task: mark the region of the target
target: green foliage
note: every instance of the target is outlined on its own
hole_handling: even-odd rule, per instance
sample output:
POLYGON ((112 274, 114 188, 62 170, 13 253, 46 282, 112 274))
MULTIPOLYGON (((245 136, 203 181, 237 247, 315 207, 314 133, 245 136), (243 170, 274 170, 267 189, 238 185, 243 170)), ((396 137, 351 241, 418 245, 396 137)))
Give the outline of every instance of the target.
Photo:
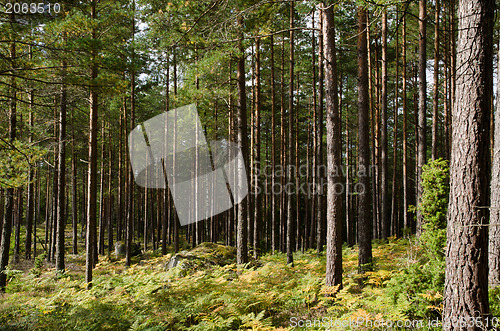
POLYGON ((448 161, 439 159, 430 162, 423 167, 422 182, 423 189, 422 200, 417 207, 423 216, 422 233, 415 248, 407 262, 407 266, 395 277, 389 282, 388 293, 393 297, 393 302, 403 314, 411 318, 432 318, 439 317, 442 310, 442 294, 444 287, 444 274, 445 266, 444 251, 446 243, 446 218, 449 190, 449 174, 448 161))
POLYGON ((491 316, 500 317, 500 286, 497 286, 497 287, 490 289, 489 294, 490 312, 491 316))
POLYGON ((30 271, 30 273, 37 277, 41 275, 43 266, 44 265, 44 261, 48 253, 44 252, 43 253, 37 256, 34 261, 34 266, 30 271))
MULTIPOLYGON (((324 287, 325 255, 317 257, 315 250, 295 254, 294 268, 286 264, 286 254, 266 255, 244 267, 235 265, 234 248, 212 243, 204 243, 191 250, 181 251, 179 264, 186 263, 182 273, 180 266, 167 270, 166 266, 174 254, 157 257, 146 254, 150 258, 128 268, 123 265, 123 260, 113 260, 102 257, 94 270, 93 288, 85 290, 83 255, 68 255, 66 277, 53 277, 53 269, 42 269, 43 254, 36 261, 34 266, 40 270, 39 276, 18 271, 9 271, 12 277, 7 288, 8 293, 0 302, 0 329, 44 330, 63 329, 92 330, 270 330, 305 330, 305 328, 291 328, 290 317, 313 320, 325 318, 340 322, 362 318, 370 322, 377 320, 408 321, 439 317, 442 307, 442 280, 431 276, 445 270, 437 264, 421 265, 425 259, 422 245, 415 245, 415 240, 390 238, 385 242, 374 242, 372 255, 376 261, 375 270, 359 275, 357 271, 358 248, 344 246, 343 251, 343 288, 324 287)), ((490 290, 492 316, 499 316, 500 288, 490 290)), ((346 330, 372 330, 377 328, 359 327, 346 330)), ((324 328, 307 328, 307 330, 324 330, 324 328)))
POLYGON ((8 188, 11 187, 17 187, 25 185, 29 182, 29 171, 33 169, 37 162, 41 160, 46 152, 44 149, 38 146, 29 144, 20 140, 15 140, 12 142, 2 139, 0 141, 0 187, 8 188))
POLYGON ((447 160, 436 159, 423 166, 422 181, 423 193, 418 208, 423 217, 423 231, 420 239, 427 255, 428 259, 435 259, 444 260, 444 250, 446 243, 446 220, 449 192, 449 169, 447 160))

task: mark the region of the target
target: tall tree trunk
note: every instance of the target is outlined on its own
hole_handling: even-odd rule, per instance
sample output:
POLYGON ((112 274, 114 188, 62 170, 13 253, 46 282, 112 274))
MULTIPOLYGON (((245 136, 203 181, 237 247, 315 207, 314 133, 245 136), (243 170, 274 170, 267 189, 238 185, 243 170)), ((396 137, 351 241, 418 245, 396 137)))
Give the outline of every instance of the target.
MULTIPOLYGON (((228 109, 229 113, 228 120, 228 125, 229 141, 236 141, 235 119, 233 99, 233 87, 232 62, 229 62, 229 96, 228 109)), ((237 211, 238 205, 234 204, 233 208, 231 208, 228 214, 226 234, 226 245, 234 247, 234 240, 235 218, 237 215, 237 211)), ((236 174, 232 174, 234 182, 236 182, 236 174)), ((231 157, 234 154, 230 153, 231 157)), ((272 36, 271 38, 271 45, 272 43, 272 36)))
MULTIPOLYGON (((393 141, 393 164, 391 200, 391 216, 390 220, 391 226, 391 235, 395 235, 399 237, 400 233, 400 224, 398 216, 399 205, 398 204, 396 195, 398 190, 397 172, 398 164, 397 160, 398 146, 398 138, 397 134, 398 130, 398 123, 399 101, 399 27, 396 30, 396 57, 395 62, 396 66, 395 89, 395 93, 394 103, 395 105, 394 110, 393 141)), ((396 21, 400 22, 399 21, 398 8, 396 5, 396 21)))
MULTIPOLYGON (((315 32, 313 29, 312 34, 312 46, 311 50, 312 66, 312 81, 313 97, 312 104, 313 109, 312 132, 313 135, 312 140, 312 154, 311 177, 312 181, 311 185, 312 189, 312 194, 310 204, 310 216, 309 229, 306 228, 306 236, 305 240, 308 240, 305 245, 306 249, 313 247, 316 221, 316 217, 317 191, 317 182, 318 184, 317 176, 318 172, 317 165, 318 164, 317 155, 318 136, 317 129, 317 93, 316 58, 316 39, 315 32)), ((312 12, 312 28, 315 29, 315 16, 314 18, 315 11, 312 12)))
MULTIPOLYGON (((179 250, 179 221, 177 215, 177 213, 172 211, 173 232, 174 250, 176 254, 179 250)), ((178 84, 177 75, 177 53, 175 48, 173 51, 173 80, 174 96, 177 97, 177 82, 178 84)), ((173 173, 175 173, 176 159, 175 161, 176 148, 177 144, 174 140, 173 161, 173 173)), ((174 118, 174 125, 173 129, 174 131, 173 136, 176 137, 177 121, 176 112, 174 118)), ((174 210, 173 198, 170 194, 170 208, 174 210)), ((174 104, 175 107, 175 101, 174 104)))
POLYGON ((325 175, 323 169, 323 128, 324 94, 324 56, 323 15, 323 11, 320 7, 319 13, 320 35, 319 34, 318 71, 318 126, 317 149, 317 182, 320 188, 317 195, 317 255, 319 256, 323 248, 324 239, 324 229, 325 221, 323 215, 323 201, 324 193, 323 189, 325 182, 325 175))
POLYGON ((407 63, 406 58, 406 13, 403 13, 402 24, 402 93, 403 121, 403 139, 402 143, 403 147, 403 167, 402 171, 403 181, 403 228, 409 231, 410 227, 410 222, 408 212, 409 191, 408 174, 408 150, 407 143, 408 145, 407 132, 407 111, 407 71, 406 67, 407 63))
MULTIPOLYGON (((450 96, 451 103, 450 107, 451 113, 454 108, 456 89, 456 67, 457 69, 456 62, 457 61, 456 54, 457 56, 456 47, 456 30, 457 32, 456 23, 456 0, 450 0, 450 38, 449 42, 450 46, 450 66, 451 71, 450 92, 451 98, 450 96)), ((451 157, 451 137, 450 139, 450 159, 451 157)), ((452 133, 450 131, 450 138, 452 133)), ((452 123, 450 123, 451 128, 452 123)))
POLYGON ((64 242, 65 234, 66 217, 65 208, 66 205, 65 200, 66 174, 66 164, 65 160, 66 156, 66 116, 67 108, 66 87, 65 83, 66 77, 66 61, 63 59, 62 66, 62 82, 60 94, 59 115, 59 128, 58 151, 58 181, 57 196, 58 200, 57 207, 57 217, 56 221, 57 227, 56 260, 56 272, 64 272, 65 266, 64 258, 65 254, 65 246, 64 242))
POLYGON ((372 216, 370 210, 371 205, 370 180, 370 153, 369 142, 370 138, 369 127, 369 92, 368 69, 367 30, 367 13, 365 8, 358 6, 358 43, 357 47, 358 51, 358 135, 359 142, 358 167, 360 190, 358 193, 358 233, 359 255, 358 259, 359 271, 361 273, 371 269, 372 257, 372 249, 371 245, 372 235, 372 216))
MULTIPOLYGON (((446 263, 443 321, 452 321, 445 329, 450 330, 464 330, 459 321, 475 320, 478 316, 483 324, 489 313, 488 294, 488 232, 489 210, 483 206, 489 206, 490 142, 490 123, 493 69, 492 63, 494 12, 495 2, 491 0, 460 0, 459 5, 459 17, 457 55, 456 97, 453 108, 452 157, 450 168, 450 195, 448 211, 446 263)), ((468 326, 466 330, 484 330, 476 323, 473 327, 468 326)))
POLYGON ((447 4, 446 8, 443 12, 445 18, 448 17, 444 24, 444 30, 446 31, 444 34, 444 77, 444 101, 443 105, 444 111, 444 158, 449 161, 450 157, 450 123, 451 99, 450 101, 451 91, 450 87, 451 85, 451 72, 450 47, 451 49, 450 40, 450 17, 446 15, 447 11, 445 10, 450 6, 447 4))
MULTIPOLYGON (((169 197, 170 192, 169 190, 167 181, 165 173, 165 169, 163 169, 163 173, 165 177, 165 181, 166 187, 163 193, 163 207, 162 230, 161 236, 162 240, 162 248, 161 246, 162 255, 167 255, 167 225, 170 224, 170 219, 171 211, 169 197)), ((168 58, 167 60, 166 85, 165 92, 166 96, 165 103, 165 110, 167 113, 170 109, 170 62, 168 58)), ((167 128, 164 129, 167 130, 167 128)))
POLYGON ((329 6, 323 9, 323 38, 324 48, 325 70, 326 119, 327 139, 327 166, 328 170, 327 179, 328 186, 327 197, 327 222, 326 273, 325 286, 342 285, 342 233, 341 229, 342 221, 342 217, 341 194, 337 192, 337 187, 340 183, 341 163, 341 121, 338 96, 336 56, 334 19, 333 6, 329 6))
MULTIPOLYGON (((58 173, 57 175, 58 169, 57 165, 58 163, 57 145, 55 143, 53 147, 54 167, 54 172, 52 180, 52 202, 50 218, 49 234, 49 238, 47 260, 50 262, 54 260, 55 253, 56 247, 57 224, 56 220, 57 216, 58 190, 58 173)), ((53 139, 57 142, 58 132, 58 122, 54 120, 53 131, 53 139)), ((58 117, 57 103, 57 99, 54 94, 54 119, 58 117)), ((14 250, 14 257, 16 255, 14 250)))
MULTIPOLYGON (((87 289, 92 288, 92 270, 96 263, 94 259, 94 248, 96 244, 96 224, 95 220, 97 209, 97 134, 98 104, 97 81, 98 71, 96 63, 97 51, 94 47, 91 52, 91 59, 92 63, 91 67, 90 96, 89 142, 88 167, 88 174, 87 214, 86 253, 86 279, 87 289)), ((96 3, 92 1, 91 8, 91 19, 96 20, 96 3)), ((94 27, 92 30, 92 39, 95 40, 98 36, 94 27)))
POLYGON ((261 86, 260 79, 261 81, 260 68, 260 38, 257 38, 255 44, 255 138, 255 150, 254 167, 256 167, 256 173, 254 179, 254 205, 255 209, 254 213, 253 242, 253 251, 254 258, 258 258, 260 227, 260 221, 262 217, 262 202, 261 185, 259 175, 261 173, 260 156, 261 151, 260 130, 261 86))
POLYGON ((275 137, 276 133, 276 102, 275 79, 274 52, 274 38, 272 34, 270 37, 270 51, 271 83, 270 81, 271 89, 271 167, 272 169, 271 178, 271 248, 272 253, 276 252, 278 242, 276 224, 277 210, 277 196, 274 191, 276 180, 276 141, 275 137))
MULTIPOLYGON (((299 78, 299 73, 297 70, 295 86, 296 84, 296 92, 297 96, 296 101, 297 106, 294 112, 294 122, 295 122, 294 126, 295 134, 294 145, 295 162, 294 160, 295 174, 295 186, 296 190, 295 209, 296 213, 295 218, 295 233, 296 231, 295 240, 295 245, 294 250, 297 251, 299 250, 299 246, 301 242, 301 238, 300 217, 300 178, 299 169, 300 165, 299 160, 299 151, 298 153, 299 145, 299 125, 298 121, 299 109, 299 85, 300 87, 299 78)), ((307 197, 304 198, 307 199, 307 197)), ((304 217, 307 218, 307 216, 304 217)))
POLYGON ((374 156, 373 162, 374 166, 374 181, 375 185, 372 197, 374 213, 373 230, 373 234, 374 238, 379 239, 381 238, 381 199, 380 195, 381 189, 381 167, 380 163, 381 157, 380 139, 381 133, 380 117, 381 109, 381 76, 379 70, 379 66, 380 66, 378 38, 374 37, 374 60, 375 64, 374 66, 375 94, 373 111, 372 115, 372 119, 374 122, 373 132, 374 156))
POLYGON ((440 0, 436 0, 435 7, 434 37, 434 62, 433 85, 433 106, 432 129, 432 160, 437 159, 438 137, 438 116, 439 108, 438 110, 439 76, 439 24, 440 0))
MULTIPOLYGON (((26 216, 26 230, 25 253, 25 259, 31 259, 31 253, 33 225, 34 201, 34 186, 33 182, 34 178, 34 170, 30 169, 29 173, 28 184, 26 216)), ((29 93, 29 135, 28 140, 31 145, 33 142, 33 134, 32 134, 34 126, 33 127, 34 107, 34 89, 32 88, 29 93)), ((30 48, 30 58, 32 58, 31 46, 30 48)))
POLYGON ((105 204, 106 204, 104 195, 105 175, 104 167, 105 149, 105 125, 103 120, 101 126, 101 147, 100 168, 99 201, 99 212, 98 233, 99 231, 97 244, 98 246, 98 254, 104 255, 105 231, 104 232, 105 226, 105 204))
POLYGON ((345 229, 347 245, 351 246, 355 244, 354 236, 355 234, 355 227, 354 225, 355 219, 351 213, 350 207, 350 203, 353 193, 351 190, 352 183, 351 182, 351 176, 350 169, 352 166, 350 160, 350 139, 351 141, 349 126, 348 105, 346 102, 345 131, 345 151, 346 155, 345 160, 345 167, 346 171, 345 176, 345 217, 346 231, 345 229))
MULTIPOLYGON (((82 216, 81 233, 79 237, 86 238, 87 210, 87 190, 85 186, 86 185, 88 184, 88 180, 87 169, 82 169, 82 183, 84 183, 84 187, 82 190, 82 197, 81 202, 82 202, 81 206, 82 216)), ((46 196, 48 196, 49 188, 48 190, 49 185, 47 180, 47 191, 46 196)), ((47 227, 45 230, 45 235, 46 239, 45 242, 47 242, 47 227)), ((47 216, 46 214, 46 218, 47 220, 47 216)), ((84 246, 86 247, 86 243, 84 246)))
MULTIPOLYGON (((240 31, 240 37, 238 41, 238 48, 240 53, 237 60, 238 101, 238 143, 242 151, 244 161, 244 165, 238 164, 238 181, 248 181, 248 173, 245 179, 241 177, 242 168, 248 169, 248 148, 247 125, 246 99, 245 82, 245 51, 243 45, 243 19, 240 15, 238 19, 238 24, 240 31)), ((248 261, 247 246, 247 228, 246 224, 247 218, 247 198, 241 201, 238 207, 237 236, 237 264, 243 264, 248 261)), ((244 184, 241 182, 240 187, 244 184)))
MULTIPOLYGON (((370 202, 373 202, 372 208, 372 222, 370 223, 372 227, 371 234, 372 232, 372 237, 376 235, 376 227, 378 214, 377 213, 377 201, 376 197, 377 189, 377 173, 375 165, 376 165, 376 147, 375 142, 377 137, 376 132, 376 117, 374 109, 376 108, 376 102, 373 95, 373 86, 372 79, 373 73, 371 44, 370 39, 370 26, 368 20, 368 11, 365 9, 364 19, 366 32, 367 51, 368 91, 369 102, 368 102, 370 123, 367 127, 371 127, 370 135, 371 155, 372 166, 369 167, 370 175, 372 179, 371 184, 371 193, 370 202)), ((362 206, 361 202, 358 206, 362 206)))
MULTIPOLYGON (((14 199, 14 190, 12 187, 8 187, 5 191, 5 202, 2 234, 0 248, 0 292, 5 292, 5 290, 7 279, 7 275, 5 271, 9 261, 9 255, 12 226, 12 219, 14 199)), ((9 140, 12 144, 16 138, 16 110, 17 106, 16 101, 16 92, 17 88, 14 75, 12 75, 10 82, 11 87, 10 94, 11 94, 9 102, 9 140)), ((14 41, 12 41, 10 45, 10 58, 13 68, 16 55, 16 45, 14 41)), ((13 12, 10 16, 10 21, 13 25, 15 19, 13 12)), ((11 40, 15 40, 15 36, 12 32, 11 40)))
MULTIPOLYGON (((497 82, 495 118, 494 124, 495 122, 494 132, 491 133, 494 137, 493 151, 490 192, 491 196, 490 211, 489 242, 489 286, 494 287, 500 285, 500 83, 500 75, 497 75, 497 82)), ((500 48, 499 46, 497 60, 497 68, 500 68, 500 48)))
POLYGON ((383 240, 390 236, 390 229, 388 203, 388 154, 387 131, 387 11, 385 8, 382 14, 382 49, 381 60, 382 64, 381 91, 381 114, 380 119, 381 123, 380 148, 380 218, 382 236, 383 240))
MULTIPOLYGON (((35 259, 37 256, 37 242, 36 244, 37 236, 37 221, 40 217, 41 194, 41 174, 39 169, 37 169, 35 173, 35 177, 37 181, 36 190, 35 188, 36 202, 36 207, 34 216, 33 221, 34 219, 33 230, 33 258, 35 259)), ((1 197, 0 201, 2 201, 1 197)))
MULTIPOLYGON (((130 267, 131 261, 131 257, 132 251, 131 251, 133 239, 134 215, 134 182, 133 178, 132 167, 129 167, 128 176, 127 175, 128 183, 128 196, 127 198, 128 202, 126 222, 126 258, 125 265, 130 267)), ((133 67, 135 63, 134 49, 132 49, 132 67, 130 71, 130 103, 130 130, 133 131, 135 124, 135 71, 133 67)), ((132 39, 132 43, 134 43, 135 37, 135 0, 134 0, 133 5, 133 13, 131 31, 132 39)))
POLYGON ((72 115, 72 123, 71 121, 72 129, 72 152, 71 150, 72 156, 72 254, 77 254, 78 250, 77 225, 78 225, 77 212, 77 173, 76 154, 75 147, 76 143, 75 141, 74 126, 75 128, 74 119, 74 115, 72 115))
MULTIPOLYGON (((281 187, 285 187, 286 175, 286 149, 285 120, 285 103, 284 99, 285 93, 284 81, 285 63, 285 37, 283 34, 282 39, 280 71, 281 71, 280 84, 280 158, 281 174, 280 179, 281 187)), ((280 202, 280 218, 279 244, 281 252, 285 252, 286 247, 286 210, 285 206, 287 197, 285 190, 281 188, 280 202)))
POLYGON ((254 202, 255 198, 254 194, 255 172, 255 124, 255 114, 254 110, 255 106, 255 56, 254 47, 252 44, 251 49, 251 62, 250 66, 251 74, 251 92, 250 115, 250 131, 249 154, 250 162, 249 160, 250 168, 249 170, 250 174, 250 182, 249 191, 253 193, 248 196, 247 201, 248 206, 247 209, 247 233, 248 237, 247 239, 249 248, 253 246, 254 222, 253 224, 254 214, 254 202))
POLYGON ((108 258, 111 254, 111 249, 113 245, 113 218, 114 220, 113 209, 114 201, 112 193, 113 160, 114 156, 111 140, 111 132, 109 122, 108 123, 108 159, 109 157, 108 164, 108 185, 107 194, 108 198, 107 211, 107 235, 108 243, 107 252, 108 258))
MULTIPOLYGON (((422 184, 422 168, 426 161, 427 142, 426 135, 427 130, 426 115, 427 108, 426 106, 427 94, 426 71, 426 63, 427 59, 426 54, 426 44, 427 38, 426 34, 427 16, 426 4, 427 0, 419 0, 419 60, 418 73, 419 81, 418 116, 418 123, 417 148, 418 152, 417 157, 417 203, 419 205, 423 191, 422 184)), ((417 218, 416 231, 417 235, 420 235, 422 228, 422 223, 423 219, 422 214, 418 208, 417 210, 417 218)))
POLYGON ((123 113, 124 114, 123 108, 120 113, 119 125, 118 146, 118 171, 117 200, 116 209, 117 207, 116 216, 117 221, 116 224, 117 230, 117 234, 116 238, 118 242, 122 240, 122 225, 124 206, 124 201, 123 196, 125 192, 124 188, 124 184, 123 175, 124 174, 123 167, 123 141, 124 123, 123 113))
MULTIPOLYGON (((14 214, 15 226, 16 227, 15 232, 15 239, 14 250, 13 263, 19 263, 20 247, 20 236, 22 219, 23 197, 23 188, 17 188, 16 191, 17 198, 14 206, 15 210, 14 214)), ((22 115, 20 121, 22 124, 22 115)))
MULTIPOLYGON (((294 33, 293 29, 294 25, 294 0, 290 4, 290 29, 289 52, 289 88, 288 111, 288 153, 287 176, 287 182, 289 186, 293 186, 293 173, 292 168, 294 160, 293 137, 294 126, 293 123, 293 100, 294 74, 294 33)), ((287 201, 287 229, 286 242, 287 264, 292 264, 293 262, 294 237, 293 204, 293 200, 292 195, 289 195, 287 201)))

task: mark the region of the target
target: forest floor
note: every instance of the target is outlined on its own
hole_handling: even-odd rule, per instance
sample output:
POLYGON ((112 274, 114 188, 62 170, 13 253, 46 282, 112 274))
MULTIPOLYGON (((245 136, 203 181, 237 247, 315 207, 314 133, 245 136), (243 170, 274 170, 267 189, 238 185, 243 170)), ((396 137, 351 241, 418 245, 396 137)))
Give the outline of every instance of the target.
MULTIPOLYGON (((387 323, 393 323, 393 329, 403 329, 414 323, 410 329, 429 330, 430 319, 419 322, 409 318, 405 305, 397 304, 387 286, 393 278, 409 265, 415 263, 420 251, 412 239, 390 239, 384 242, 373 242, 374 271, 361 275, 357 273, 357 248, 343 247, 343 289, 324 287, 325 259, 324 253, 318 257, 314 250, 294 254, 294 265, 286 265, 286 255, 281 253, 264 255, 257 260, 253 259, 243 267, 236 267, 234 248, 206 242, 193 249, 182 251, 178 256, 178 266, 167 268, 173 254, 162 256, 157 252, 150 251, 133 259, 131 267, 124 267, 124 259, 101 256, 93 273, 94 279, 92 288, 87 291, 84 276, 85 264, 84 253, 66 256, 66 274, 57 276, 53 265, 38 259, 35 263, 25 262, 11 266, 8 272, 9 282, 6 293, 0 297, 0 330, 30 330, 34 329, 57 330, 234 330, 297 330, 353 330, 390 329, 387 323)), ((428 301, 429 310, 439 316, 442 305, 442 298, 439 293, 423 293, 422 298, 428 301)))

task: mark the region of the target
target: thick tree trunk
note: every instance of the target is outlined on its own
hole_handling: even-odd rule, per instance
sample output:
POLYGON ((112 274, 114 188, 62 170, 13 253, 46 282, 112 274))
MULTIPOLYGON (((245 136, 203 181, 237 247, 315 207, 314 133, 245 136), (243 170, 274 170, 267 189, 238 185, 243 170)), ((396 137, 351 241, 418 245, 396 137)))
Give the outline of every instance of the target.
POLYGON ((334 19, 333 6, 327 6, 323 11, 323 35, 325 67, 326 124, 327 130, 327 166, 328 170, 327 179, 328 183, 327 200, 327 222, 326 273, 325 286, 342 285, 342 234, 341 230, 342 218, 341 194, 337 192, 337 186, 341 184, 340 178, 341 168, 341 120, 339 108, 337 77, 334 19))
MULTIPOLYGON (((492 132, 494 136, 494 142, 492 150, 493 151, 490 192, 491 196, 490 220, 489 233, 489 285, 493 287, 500 285, 500 83, 500 75, 497 75, 497 84, 495 118, 495 122, 494 133, 492 132)), ((500 68, 500 48, 499 48, 497 60, 497 68, 500 68)))
MULTIPOLYGON (((426 4, 427 0, 419 0, 419 64, 418 68, 419 84, 418 107, 417 152, 417 203, 419 205, 423 191, 422 186, 422 168, 426 161, 427 142, 426 135, 427 130, 426 115, 427 109, 426 105, 427 97, 426 68, 426 63, 427 59, 426 54, 426 44, 427 38, 426 33, 427 15, 426 4)), ((420 235, 422 228, 422 215, 419 209, 417 209, 417 218, 416 231, 417 235, 420 235)))
POLYGON ((459 5, 459 17, 457 55, 456 97, 453 108, 452 157, 450 168, 450 195, 448 211, 446 265, 443 320, 450 323, 443 328, 449 330, 484 330, 479 324, 463 326, 460 322, 479 319, 483 324, 489 313, 488 296, 488 229, 485 225, 489 219, 489 210, 483 206, 489 206, 490 142, 490 123, 493 69, 492 62, 494 11, 495 4, 493 0, 460 0, 459 5))
POLYGON ((361 273, 371 269, 372 257, 372 248, 371 244, 372 236, 372 216, 370 210, 371 206, 370 177, 370 154, 369 141, 370 137, 369 128, 369 92, 368 69, 367 30, 367 13, 365 8, 358 6, 358 44, 357 46, 358 52, 358 136, 359 142, 358 169, 360 188, 358 195, 358 235, 359 255, 358 259, 359 271, 361 273))

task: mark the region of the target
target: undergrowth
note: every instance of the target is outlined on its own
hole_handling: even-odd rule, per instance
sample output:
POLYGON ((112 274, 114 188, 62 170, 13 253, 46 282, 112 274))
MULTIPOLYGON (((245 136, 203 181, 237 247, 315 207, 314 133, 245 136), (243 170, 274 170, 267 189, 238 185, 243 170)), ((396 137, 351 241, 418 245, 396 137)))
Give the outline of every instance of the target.
MULTIPOLYGON (((311 328, 305 328, 307 320, 340 324, 344 321, 363 321, 362 326, 330 327, 330 330, 356 330, 389 329, 385 327, 376 328, 373 323, 383 320, 410 322, 415 317, 408 313, 408 308, 415 304, 412 299, 429 306, 437 304, 439 293, 419 292, 419 279, 415 279, 415 291, 407 291, 408 301, 394 301, 392 282, 403 274, 405 269, 422 256, 422 247, 415 245, 415 240, 390 238, 385 242, 375 242, 373 248, 374 270, 361 275, 357 273, 357 248, 345 246, 343 250, 343 288, 324 288, 325 258, 323 254, 318 258, 314 250, 295 254, 294 266, 286 265, 286 255, 279 253, 272 255, 268 254, 241 267, 234 265, 234 248, 207 243, 179 254, 182 258, 177 266, 167 270, 171 254, 161 257, 152 254, 146 259, 137 259, 130 268, 124 267, 124 261, 102 257, 95 269, 93 287, 86 291, 81 254, 68 256, 68 271, 58 278, 50 265, 37 263, 35 271, 11 272, 9 285, 0 303, 0 330, 65 330, 69 329, 82 330, 250 330, 293 329, 322 330, 334 324, 318 324, 311 328), (302 321, 303 328, 298 327, 298 321, 302 321)), ((491 296, 499 296, 499 291, 492 291, 491 296)))

